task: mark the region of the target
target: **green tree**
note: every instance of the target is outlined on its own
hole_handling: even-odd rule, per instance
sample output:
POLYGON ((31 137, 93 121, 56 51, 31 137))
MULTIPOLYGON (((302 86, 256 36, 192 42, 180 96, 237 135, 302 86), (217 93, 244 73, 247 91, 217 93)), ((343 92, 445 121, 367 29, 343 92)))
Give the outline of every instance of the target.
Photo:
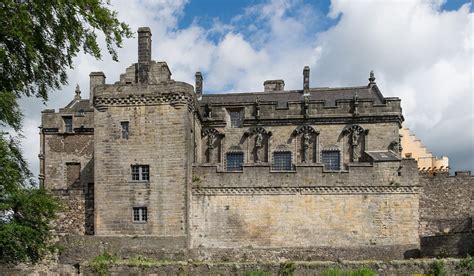
POLYGON ((20 98, 35 96, 47 101, 49 91, 58 89, 67 82, 66 70, 73 67, 73 59, 81 50, 97 59, 101 59, 101 50, 98 43, 98 34, 103 35, 106 47, 113 59, 117 60, 116 49, 122 46, 123 39, 133 37, 129 26, 118 20, 116 12, 109 10, 109 1, 95 0, 5 0, 0 3, 0 84, 0 149, 0 263, 14 263, 27 261, 36 262, 50 249, 48 242, 50 238, 50 223, 58 207, 58 203, 45 190, 33 188, 31 174, 21 152, 18 137, 9 135, 5 130, 10 129, 17 133, 21 133, 23 115, 18 103, 20 98))

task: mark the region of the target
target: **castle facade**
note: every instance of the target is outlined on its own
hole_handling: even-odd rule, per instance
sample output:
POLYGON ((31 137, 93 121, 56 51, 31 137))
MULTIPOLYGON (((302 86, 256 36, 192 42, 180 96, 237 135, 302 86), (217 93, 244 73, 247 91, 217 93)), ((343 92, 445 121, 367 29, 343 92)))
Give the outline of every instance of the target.
POLYGON ((417 164, 414 159, 402 157, 399 130, 404 119, 399 98, 383 97, 371 72, 368 84, 355 87, 329 88, 310 88, 309 67, 303 69, 302 90, 285 90, 284 80, 266 80, 262 92, 219 94, 205 94, 202 73, 196 73, 194 85, 173 80, 167 63, 152 61, 150 28, 139 28, 138 33, 138 62, 129 67, 115 84, 108 84, 103 72, 91 72, 90 77, 90 98, 84 100, 78 87, 75 98, 64 109, 42 111, 40 166, 40 184, 67 200, 69 211, 59 222, 60 232, 96 236, 142 236, 174 239, 179 247, 186 248, 376 248, 400 254, 419 247, 419 209, 420 183, 417 164))

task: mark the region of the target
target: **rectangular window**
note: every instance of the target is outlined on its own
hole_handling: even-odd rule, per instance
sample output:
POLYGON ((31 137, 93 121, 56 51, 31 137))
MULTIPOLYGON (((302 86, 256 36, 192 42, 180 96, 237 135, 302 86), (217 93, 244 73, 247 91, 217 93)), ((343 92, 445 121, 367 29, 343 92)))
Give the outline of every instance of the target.
POLYGON ((65 116, 63 117, 64 123, 64 128, 65 132, 70 133, 74 132, 73 131, 73 123, 72 116, 65 116))
POLYGON ((149 181, 150 177, 149 176, 149 165, 132 165, 131 168, 132 180, 135 181, 149 181))
POLYGON ((327 170, 332 170, 336 171, 340 170, 340 152, 335 150, 330 150, 332 151, 322 151, 322 163, 324 164, 324 168, 327 170))
POLYGON ((66 176, 67 186, 70 187, 74 185, 74 184, 78 184, 80 181, 80 173, 81 167, 80 163, 66 163, 66 176))
POLYGON ((230 121, 232 129, 233 128, 240 128, 242 125, 242 112, 239 110, 235 111, 229 111, 230 121))
POLYGON ((237 153, 227 153, 226 157, 226 161, 227 171, 242 171, 243 157, 243 153, 235 152, 237 153))
POLYGON ((134 207, 133 210, 133 221, 136 222, 147 222, 148 217, 147 216, 147 207, 134 207))
POLYGON ((124 139, 128 140, 129 136, 129 122, 127 121, 123 122, 121 122, 121 135, 122 139, 124 139))
POLYGON ((291 152, 275 152, 274 155, 274 159, 273 170, 280 171, 288 171, 292 170, 291 156, 291 152))

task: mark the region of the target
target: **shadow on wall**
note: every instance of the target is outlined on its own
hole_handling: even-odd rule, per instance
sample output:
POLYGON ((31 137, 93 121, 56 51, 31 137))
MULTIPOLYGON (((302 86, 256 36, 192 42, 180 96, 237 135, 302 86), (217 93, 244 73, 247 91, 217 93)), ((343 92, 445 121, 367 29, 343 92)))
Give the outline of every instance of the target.
POLYGON ((420 237, 421 255, 423 257, 464 257, 468 255, 474 255, 474 232, 468 232, 464 233, 457 233, 444 235, 430 236, 420 237))

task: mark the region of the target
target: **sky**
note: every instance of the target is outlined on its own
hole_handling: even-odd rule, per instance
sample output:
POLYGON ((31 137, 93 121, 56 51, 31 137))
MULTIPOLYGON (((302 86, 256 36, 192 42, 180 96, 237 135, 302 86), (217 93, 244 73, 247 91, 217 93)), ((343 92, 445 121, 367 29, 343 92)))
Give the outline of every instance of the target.
MULTIPOLYGON (((385 97, 398 97, 402 99, 402 106, 405 119, 404 126, 411 130, 435 156, 449 156, 451 170, 474 170, 474 145, 473 48, 473 8, 468 0, 331 0, 312 1, 298 0, 145 0, 112 1, 110 8, 118 12, 118 17, 135 30, 142 26, 149 26, 152 31, 152 59, 167 62, 172 72, 173 79, 193 84, 195 71, 202 71, 204 78, 204 93, 262 91, 266 79, 285 79, 286 89, 302 89, 302 71, 305 64, 311 67, 311 87, 363 86, 367 84, 370 70, 374 70, 377 84, 385 97)), ((118 51, 120 62, 116 63, 104 51, 102 60, 98 61, 84 54, 78 55, 74 62, 74 68, 68 72, 70 84, 50 94, 50 99, 45 105, 38 99, 22 99, 21 105, 25 115, 23 149, 33 172, 37 175, 38 167, 40 111, 47 108, 60 109, 73 99, 76 84, 80 85, 83 99, 89 97, 89 72, 102 70, 107 77, 106 83, 114 83, 126 68, 137 60, 137 37, 125 41, 124 46, 118 51)))

